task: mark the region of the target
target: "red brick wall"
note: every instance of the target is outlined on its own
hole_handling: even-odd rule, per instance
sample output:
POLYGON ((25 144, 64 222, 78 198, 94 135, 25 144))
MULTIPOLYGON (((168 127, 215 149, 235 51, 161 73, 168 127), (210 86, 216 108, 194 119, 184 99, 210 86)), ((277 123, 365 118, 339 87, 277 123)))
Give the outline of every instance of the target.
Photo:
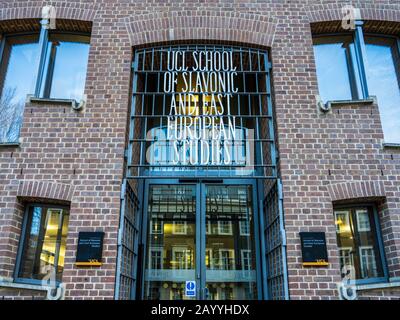
MULTIPOLYGON (((331 195, 328 191, 328 185, 349 181, 378 181, 384 185, 387 201, 381 217, 388 261, 391 276, 400 276, 400 229, 399 178, 400 150, 383 149, 381 145, 382 133, 376 105, 337 106, 331 114, 323 115, 317 113, 314 95, 318 93, 310 29, 310 22, 341 20, 341 6, 348 1, 285 1, 182 1, 137 1, 130 3, 123 1, 53 1, 59 18, 92 21, 91 47, 85 92, 88 97, 87 107, 82 112, 73 112, 69 106, 32 104, 26 106, 21 136, 23 141, 19 148, 0 148, 0 276, 12 277, 22 214, 21 202, 17 200, 19 182, 27 180, 44 180, 69 186, 73 191, 71 198, 71 215, 63 280, 67 285, 66 299, 112 299, 114 286, 120 186, 123 175, 123 159, 130 85, 130 67, 133 46, 180 40, 190 41, 203 40, 232 42, 271 48, 274 82, 274 96, 276 112, 288 247, 288 263, 291 299, 337 299, 336 282, 340 280, 331 195), (104 264, 101 268, 77 269, 74 265, 77 232, 81 230, 98 230, 105 230, 104 264), (331 265, 327 268, 306 268, 301 267, 299 232, 309 230, 326 231, 331 265)), ((38 18, 44 1, 25 1, 3 0, 0 4, 0 20, 38 18)), ((400 22, 400 1, 359 1, 363 19, 386 20, 400 22)))

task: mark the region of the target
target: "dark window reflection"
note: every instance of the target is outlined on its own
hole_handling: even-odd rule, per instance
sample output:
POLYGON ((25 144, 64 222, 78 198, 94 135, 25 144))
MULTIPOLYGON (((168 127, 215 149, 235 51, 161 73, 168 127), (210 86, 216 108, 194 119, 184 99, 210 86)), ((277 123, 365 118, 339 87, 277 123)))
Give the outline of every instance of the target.
POLYGON ((378 244, 377 233, 377 227, 375 223, 373 207, 362 207, 335 209, 335 219, 337 238, 339 249, 340 264, 342 269, 346 266, 354 267, 355 275, 356 279, 363 279, 383 277, 383 271, 380 252, 378 244))
POLYGON ((195 186, 189 185, 155 185, 149 187, 148 220, 147 255, 146 259, 147 263, 146 268, 144 289, 145 299, 159 299, 163 300, 178 299, 188 299, 185 295, 185 280, 195 279, 196 257, 196 223, 196 211, 195 186))
POLYGON ((256 261, 254 228, 252 194, 251 186, 234 185, 230 186, 208 185, 206 188, 206 224, 207 228, 206 243, 206 286, 208 294, 208 299, 215 300, 251 300, 257 298, 256 274, 256 261))
POLYGON ((61 278, 64 265, 64 261, 69 218, 69 211, 64 208, 50 207, 36 205, 28 207, 28 219, 25 231, 25 241, 24 241, 19 274, 19 278, 33 279, 37 280, 52 279, 48 276, 53 273, 57 281, 61 281, 61 278))

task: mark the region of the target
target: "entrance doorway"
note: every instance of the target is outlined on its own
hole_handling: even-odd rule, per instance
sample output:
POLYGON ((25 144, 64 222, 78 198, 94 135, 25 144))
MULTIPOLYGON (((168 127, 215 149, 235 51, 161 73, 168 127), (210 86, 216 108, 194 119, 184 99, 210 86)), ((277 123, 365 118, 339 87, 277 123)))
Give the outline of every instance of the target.
POLYGON ((271 79, 272 67, 267 50, 218 44, 177 44, 135 49, 132 67, 132 96, 126 154, 127 161, 121 211, 116 284, 116 299, 285 299, 287 295, 284 236, 281 189, 278 183, 277 159, 271 79), (186 281, 190 281, 191 297, 186 289, 186 281))
POLYGON ((259 267, 258 240, 259 236, 254 189, 255 185, 248 181, 229 181, 225 180, 221 183, 209 182, 182 183, 177 184, 160 180, 153 180, 146 183, 146 203, 144 219, 147 224, 145 237, 142 294, 144 299, 174 300, 179 299, 201 299, 220 300, 230 299, 251 300, 259 298, 261 290, 258 286, 259 267), (195 281, 195 295, 188 296, 185 287, 187 281, 195 281))

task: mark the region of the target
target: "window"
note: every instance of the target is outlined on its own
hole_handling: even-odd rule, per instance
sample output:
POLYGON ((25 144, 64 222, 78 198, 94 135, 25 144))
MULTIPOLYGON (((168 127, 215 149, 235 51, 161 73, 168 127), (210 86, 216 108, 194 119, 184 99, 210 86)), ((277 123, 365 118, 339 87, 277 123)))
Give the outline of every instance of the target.
POLYGON ((213 250, 210 248, 206 248, 205 255, 205 264, 207 269, 214 269, 214 263, 213 250))
POLYGON ((248 217, 244 216, 245 217, 243 218, 247 220, 241 220, 239 222, 239 227, 240 235, 245 236, 249 236, 250 234, 250 224, 248 220, 247 221, 248 217))
POLYGON ((63 271, 69 216, 69 210, 66 208, 53 206, 39 205, 34 204, 27 207, 27 214, 25 218, 24 226, 21 239, 20 257, 18 263, 18 271, 17 278, 33 280, 33 282, 43 280, 44 277, 48 278, 48 275, 55 271, 56 281, 61 281, 62 271, 63 271))
POLYGON ((252 268, 252 251, 247 249, 242 249, 241 252, 241 256, 242 270, 251 270, 252 268))
POLYGON ((187 233, 187 222, 185 221, 186 217, 186 215, 174 215, 173 218, 174 219, 172 229, 172 233, 176 235, 186 235, 187 233))
POLYGON ((0 127, 0 143, 14 143, 18 141, 20 130, 22 124, 23 112, 27 94, 34 92, 35 75, 37 71, 37 57, 39 48, 37 35, 31 36, 25 36, 5 37, 3 45, 3 51, 1 56, 0 75, 0 88, 1 92, 0 105, 0 112, 1 116, 0 127))
POLYGON ((89 37, 66 34, 50 34, 48 41, 44 77, 44 81, 41 87, 41 97, 50 98, 74 99, 78 101, 82 98, 83 94, 88 60, 89 46, 89 37))
POLYGON ((221 235, 232 235, 232 223, 231 221, 219 220, 218 223, 218 234, 221 235))
POLYGON ((48 33, 43 33, 44 45, 39 44, 39 34, 23 35, 18 36, 4 35, 0 49, 0 112, 2 116, 0 122, 0 143, 17 143, 22 125, 24 105, 29 93, 41 98, 74 99, 79 102, 83 96, 87 68, 90 36, 86 35, 48 33))
POLYGON ((163 234, 163 230, 164 226, 162 219, 162 215, 152 215, 152 219, 150 221, 150 234, 163 234))
POLYGON ((380 114, 384 135, 385 142, 390 143, 400 143, 400 103, 399 76, 400 60, 397 39, 391 38, 381 38, 369 36, 365 38, 366 51, 368 64, 368 85, 370 94, 377 96, 380 114))
POLYGON ((192 269, 193 261, 193 254, 192 250, 191 250, 186 247, 173 246, 172 251, 172 262, 171 260, 172 265, 172 269, 176 269, 180 270, 185 269, 192 269))
POLYGON ((359 99, 357 70, 353 64, 355 54, 353 38, 350 36, 335 36, 333 37, 320 37, 314 38, 314 51, 316 66, 318 84, 320 97, 324 102, 332 100, 346 100, 359 99))
POLYGON ((400 91, 400 64, 399 39, 392 37, 369 35, 364 36, 360 24, 353 35, 315 36, 313 40, 317 77, 320 96, 323 102, 335 100, 351 100, 363 98, 367 98, 372 95, 377 97, 385 143, 400 144, 400 91))
POLYGON ((163 248, 161 247, 152 247, 150 248, 150 252, 149 259, 150 257, 149 265, 149 269, 156 270, 164 269, 163 268, 163 248))
POLYGON ((378 272, 376 263, 376 259, 373 247, 371 246, 362 246, 359 248, 360 252, 361 272, 361 277, 364 278, 373 278, 378 276, 378 272))
POLYGON ((339 250, 339 252, 340 264, 342 268, 345 266, 350 266, 354 267, 353 251, 352 247, 341 247, 339 250))
POLYGON ((235 254, 234 250, 230 249, 219 249, 219 264, 220 270, 235 270, 235 254))
POLYGON ((359 232, 367 232, 371 231, 369 220, 369 215, 367 210, 363 209, 361 210, 356 210, 357 223, 357 227, 359 232))
POLYGON ((335 216, 336 232, 339 233, 344 232, 348 232, 348 229, 350 225, 349 218, 349 211, 337 211, 335 212, 335 216))
POLYGON ((345 208, 339 208, 335 209, 335 223, 337 227, 337 238, 339 249, 339 253, 341 268, 351 265, 355 270, 356 280, 360 280, 381 278, 385 277, 383 262, 381 239, 379 237, 379 227, 376 223, 378 219, 375 206, 370 205, 365 206, 357 206, 345 208))

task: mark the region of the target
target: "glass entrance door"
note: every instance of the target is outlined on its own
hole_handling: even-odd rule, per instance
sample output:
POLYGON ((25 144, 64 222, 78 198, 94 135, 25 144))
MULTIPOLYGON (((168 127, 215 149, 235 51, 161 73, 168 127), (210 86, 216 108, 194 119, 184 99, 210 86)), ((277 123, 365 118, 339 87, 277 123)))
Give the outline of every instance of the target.
POLYGON ((145 249, 143 292, 143 299, 175 300, 179 299, 242 300, 258 298, 256 269, 257 263, 255 210, 253 184, 208 184, 204 183, 188 184, 168 184, 148 183, 146 187, 147 192, 145 214, 147 231, 145 249), (193 297, 185 288, 186 281, 193 281, 197 284, 193 297))
POLYGON ((155 300, 175 300, 188 298, 185 294, 185 280, 195 280, 196 263, 197 259, 196 252, 196 185, 168 185, 152 185, 148 186, 147 229, 146 257, 144 271, 144 298, 155 300))
POLYGON ((257 299, 256 276, 256 258, 253 210, 252 185, 230 185, 226 186, 216 185, 205 185, 205 283, 204 298, 214 300, 250 300, 257 299))

